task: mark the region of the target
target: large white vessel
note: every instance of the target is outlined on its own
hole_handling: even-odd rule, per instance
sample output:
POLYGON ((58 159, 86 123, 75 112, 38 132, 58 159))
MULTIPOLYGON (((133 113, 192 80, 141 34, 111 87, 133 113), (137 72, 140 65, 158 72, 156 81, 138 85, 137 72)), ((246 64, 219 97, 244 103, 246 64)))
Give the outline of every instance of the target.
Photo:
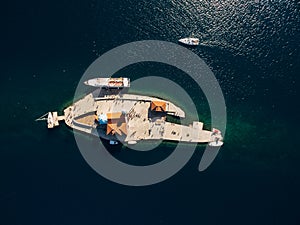
POLYGON ((130 85, 130 80, 129 78, 125 78, 121 77, 119 78, 96 78, 88 80, 84 82, 87 85, 97 87, 118 88, 121 88, 128 87, 129 89, 130 85))

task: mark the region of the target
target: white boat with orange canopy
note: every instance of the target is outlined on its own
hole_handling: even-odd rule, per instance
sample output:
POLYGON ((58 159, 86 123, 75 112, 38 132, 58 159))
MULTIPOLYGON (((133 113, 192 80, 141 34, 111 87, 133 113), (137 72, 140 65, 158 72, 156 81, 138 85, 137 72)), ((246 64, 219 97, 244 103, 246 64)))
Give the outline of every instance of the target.
POLYGON ((95 87, 100 87, 115 88, 119 88, 130 87, 130 80, 129 78, 125 78, 122 77, 118 78, 96 78, 85 81, 84 84, 95 87))

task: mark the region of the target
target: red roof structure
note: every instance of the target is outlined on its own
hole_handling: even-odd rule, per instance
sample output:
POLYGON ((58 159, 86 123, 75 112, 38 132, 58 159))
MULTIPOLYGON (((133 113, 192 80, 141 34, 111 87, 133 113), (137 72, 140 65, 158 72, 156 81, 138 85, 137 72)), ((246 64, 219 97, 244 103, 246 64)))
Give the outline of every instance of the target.
POLYGON ((166 111, 166 102, 160 101, 152 101, 151 104, 151 110, 153 111, 162 112, 166 111))
POLYGON ((108 123, 107 126, 107 131, 106 133, 107 135, 111 133, 111 134, 115 135, 116 133, 120 135, 124 135, 123 134, 127 135, 127 132, 126 123, 122 123, 119 125, 115 123, 108 123))

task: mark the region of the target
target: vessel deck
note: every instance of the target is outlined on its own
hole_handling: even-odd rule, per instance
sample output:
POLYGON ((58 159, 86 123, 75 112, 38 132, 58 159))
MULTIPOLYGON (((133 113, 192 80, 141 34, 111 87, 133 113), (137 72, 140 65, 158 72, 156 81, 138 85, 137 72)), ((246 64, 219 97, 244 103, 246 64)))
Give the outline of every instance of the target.
MULTIPOLYGON (((66 124, 71 127, 80 131, 99 136, 99 130, 97 130, 97 124, 95 120, 95 114, 105 114, 113 112, 124 112, 125 114, 127 134, 123 134, 126 142, 131 142, 143 140, 155 140, 159 139, 175 141, 194 142, 212 142, 216 136, 211 131, 203 130, 203 123, 199 122, 195 122, 188 126, 168 122, 166 119, 167 114, 184 117, 185 115, 181 109, 170 102, 166 101, 166 112, 154 112, 150 110, 150 105, 152 101, 163 101, 160 99, 148 96, 132 95, 128 94, 112 96, 111 95, 98 97, 95 98, 95 94, 91 93, 64 110, 64 114, 66 124)), ((101 137, 108 139, 114 139, 113 135, 102 132, 103 136, 101 137)))

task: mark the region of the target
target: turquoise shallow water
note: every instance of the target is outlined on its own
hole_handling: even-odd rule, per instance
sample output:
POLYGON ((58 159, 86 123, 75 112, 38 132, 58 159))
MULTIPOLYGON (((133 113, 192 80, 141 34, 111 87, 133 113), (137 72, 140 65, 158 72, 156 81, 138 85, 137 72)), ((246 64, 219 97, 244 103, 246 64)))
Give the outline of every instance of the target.
MULTIPOLYGON (((299 64, 299 3, 294 1, 185 1, 125 1, 46 2, 11 2, 4 5, 5 12, 0 15, 4 23, 1 64, 1 87, 2 105, 0 109, 1 132, 0 165, 0 224, 215 224, 299 224, 299 162, 300 156, 297 145, 298 130, 296 117, 299 113, 296 100, 299 64), (201 46, 189 50, 200 56, 210 67, 218 80, 223 91, 227 106, 228 120, 225 143, 216 159, 207 171, 200 173, 196 170, 205 146, 200 145, 190 161, 179 173, 166 181, 153 186, 136 188, 123 186, 108 181, 93 171, 83 159, 76 145, 72 131, 64 125, 50 131, 46 129, 45 124, 33 121, 48 110, 61 110, 71 102, 79 79, 87 68, 98 56, 115 47, 132 41, 153 39, 175 42, 180 38, 191 34, 201 37, 201 46)), ((119 72, 130 75, 133 80, 145 75, 166 77, 184 87, 196 104, 200 119, 210 128, 209 109, 201 91, 181 72, 171 67, 152 63, 132 65, 119 72)), ((138 164, 155 162, 169 155, 174 147, 174 143, 163 143, 160 147, 144 156, 133 151, 119 150, 114 153, 116 158, 138 164)), ((161 93, 162 97, 172 99, 176 97, 161 93)))

